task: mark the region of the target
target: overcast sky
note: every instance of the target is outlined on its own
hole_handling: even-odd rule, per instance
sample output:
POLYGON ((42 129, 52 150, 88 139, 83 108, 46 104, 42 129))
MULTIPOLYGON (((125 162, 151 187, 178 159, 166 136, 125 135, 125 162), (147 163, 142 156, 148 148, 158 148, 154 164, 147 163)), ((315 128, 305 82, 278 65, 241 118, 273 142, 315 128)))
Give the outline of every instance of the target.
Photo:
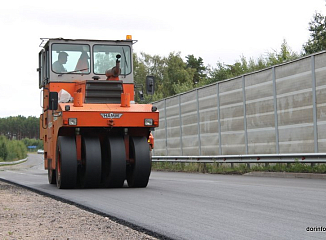
POLYGON ((37 72, 40 38, 56 38, 111 39, 109 40, 124 39, 127 34, 131 34, 138 42, 133 46, 136 53, 144 52, 153 55, 167 56, 170 52, 180 52, 183 57, 192 53, 195 57, 202 57, 205 65, 215 67, 217 61, 232 64, 243 55, 248 59, 251 57, 255 59, 267 52, 279 50, 284 38, 292 49, 298 53, 302 50, 302 46, 309 38, 308 24, 316 11, 326 15, 325 0, 311 0, 307 1, 287 0, 264 1, 260 0, 214 0, 187 1, 179 0, 149 1, 145 0, 103 1, 94 0, 90 1, 70 1, 66 0, 46 1, 19 1, 11 0, 2 5, 0 11, 1 42, 2 54, 1 60, 0 101, 0 117, 4 117, 21 115, 26 116, 39 116, 42 111, 40 104, 40 91, 38 87, 38 76, 37 72))

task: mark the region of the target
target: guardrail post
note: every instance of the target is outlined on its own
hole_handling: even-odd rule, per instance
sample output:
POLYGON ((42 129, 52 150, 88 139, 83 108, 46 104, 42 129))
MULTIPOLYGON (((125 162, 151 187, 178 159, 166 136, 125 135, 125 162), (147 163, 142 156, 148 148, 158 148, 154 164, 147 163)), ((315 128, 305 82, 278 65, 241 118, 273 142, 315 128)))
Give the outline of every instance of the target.
POLYGON ((318 137, 317 120, 317 110, 316 101, 317 103, 316 96, 316 84, 315 67, 315 55, 311 56, 311 62, 312 80, 312 87, 313 105, 313 117, 314 135, 314 152, 317 153, 318 153, 318 137))
POLYGON ((243 100, 243 107, 244 121, 244 125, 245 141, 245 151, 247 155, 248 153, 248 139, 247 126, 246 109, 246 101, 245 84, 245 76, 242 76, 242 84, 243 100))
POLYGON ((178 96, 179 104, 179 117, 180 133, 180 141, 181 155, 183 155, 183 140, 182 142, 183 137, 182 126, 182 122, 181 107, 181 95, 178 96))
POLYGON ((274 109, 274 113, 275 131, 275 137, 276 153, 279 154, 279 139, 278 122, 277 104, 277 95, 276 84, 276 80, 275 67, 272 67, 272 75, 273 87, 273 91, 274 109))
POLYGON ((221 129, 220 114, 220 105, 219 90, 219 83, 217 83, 217 110, 218 124, 218 128, 219 144, 219 155, 222 155, 222 150, 221 137, 222 139, 221 134, 221 129))
POLYGON ((196 89, 196 93, 197 109, 197 121, 198 137, 198 143, 199 151, 199 155, 201 155, 201 139, 200 130, 201 132, 200 127, 200 117, 199 102, 198 89, 196 89))
POLYGON ((205 162, 203 165, 202 173, 206 173, 207 171, 207 167, 205 162))
POLYGON ((168 142, 167 138, 168 138, 167 122, 167 115, 166 108, 167 110, 166 105, 166 99, 164 99, 164 110, 165 126, 165 132, 166 140, 165 138, 166 150, 166 156, 168 156, 168 145, 167 141, 168 142))
POLYGON ((220 167, 220 164, 218 162, 214 162, 215 167, 216 169, 220 167))

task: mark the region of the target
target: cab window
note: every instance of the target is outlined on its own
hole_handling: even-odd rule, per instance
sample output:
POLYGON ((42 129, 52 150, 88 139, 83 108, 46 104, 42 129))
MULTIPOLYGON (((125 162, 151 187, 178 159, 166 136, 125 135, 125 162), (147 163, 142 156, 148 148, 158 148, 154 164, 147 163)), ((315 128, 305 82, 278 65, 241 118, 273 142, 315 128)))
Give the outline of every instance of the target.
POLYGON ((58 73, 85 74, 90 74, 90 49, 89 45, 81 44, 52 44, 52 48, 51 57, 52 61, 51 64, 51 68, 53 72, 58 73))
POLYGON ((131 50, 129 46, 125 46, 99 45, 94 45, 93 51, 94 57, 94 73, 97 74, 105 74, 105 71, 112 68, 112 67, 116 66, 116 63, 117 55, 121 55, 120 61, 121 75, 127 75, 131 73, 131 50))

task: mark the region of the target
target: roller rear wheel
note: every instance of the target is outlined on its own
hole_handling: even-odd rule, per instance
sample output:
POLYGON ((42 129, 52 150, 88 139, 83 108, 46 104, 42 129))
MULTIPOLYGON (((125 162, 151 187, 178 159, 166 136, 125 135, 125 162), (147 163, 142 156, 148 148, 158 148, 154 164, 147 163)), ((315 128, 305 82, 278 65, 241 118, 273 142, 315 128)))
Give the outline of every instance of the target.
POLYGON ((77 179, 77 158, 75 138, 66 136, 59 136, 57 141, 56 174, 56 184, 59 189, 68 189, 76 187, 77 179))
POLYGON ((82 148, 82 163, 80 180, 81 184, 82 187, 87 188, 99 187, 101 180, 101 147, 99 139, 96 137, 83 137, 82 148))
POLYGON ((108 137, 108 140, 106 144, 107 150, 105 154, 106 157, 103 159, 104 177, 104 187, 116 188, 123 187, 124 182, 126 178, 126 156, 125 145, 124 141, 122 137, 108 137))
POLYGON ((149 145, 145 137, 131 137, 130 142, 130 158, 134 160, 127 167, 127 181, 129 187, 137 188, 141 188, 146 187, 148 183, 151 170, 151 161, 150 154, 149 145))

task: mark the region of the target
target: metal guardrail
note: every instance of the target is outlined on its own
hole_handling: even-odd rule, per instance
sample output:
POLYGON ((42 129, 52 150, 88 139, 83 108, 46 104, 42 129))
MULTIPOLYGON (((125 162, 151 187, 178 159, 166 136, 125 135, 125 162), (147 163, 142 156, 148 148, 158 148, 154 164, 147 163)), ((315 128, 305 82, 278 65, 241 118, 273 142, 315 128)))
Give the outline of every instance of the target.
POLYGON ((242 155, 227 155, 205 156, 152 156, 152 162, 169 162, 192 163, 293 163, 297 162, 302 163, 326 163, 326 153, 300 153, 298 154, 264 154, 242 155))
POLYGON ((27 158, 20 160, 16 161, 2 162, 0 162, 0 166, 11 165, 13 165, 21 163, 27 161, 28 158, 27 158))

